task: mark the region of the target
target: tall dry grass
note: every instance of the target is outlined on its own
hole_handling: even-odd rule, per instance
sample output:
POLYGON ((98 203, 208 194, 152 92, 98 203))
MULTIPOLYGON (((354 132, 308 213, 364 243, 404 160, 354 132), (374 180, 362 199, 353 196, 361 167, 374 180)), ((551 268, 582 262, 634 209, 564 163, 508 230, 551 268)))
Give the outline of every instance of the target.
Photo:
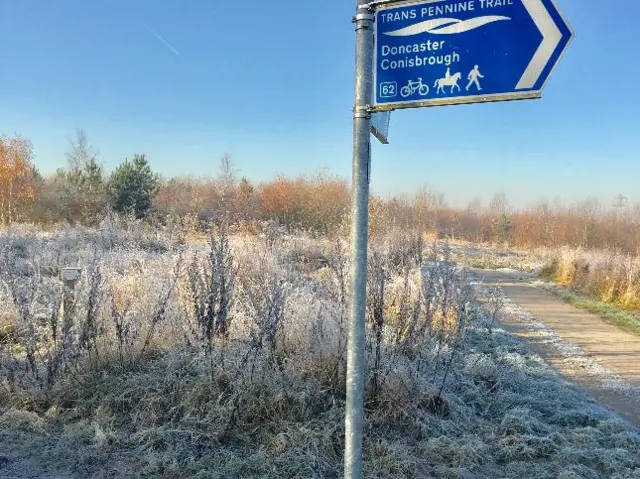
POLYGON ((640 257, 617 252, 564 248, 554 253, 541 274, 547 278, 604 302, 613 304, 631 310, 640 311, 640 257))

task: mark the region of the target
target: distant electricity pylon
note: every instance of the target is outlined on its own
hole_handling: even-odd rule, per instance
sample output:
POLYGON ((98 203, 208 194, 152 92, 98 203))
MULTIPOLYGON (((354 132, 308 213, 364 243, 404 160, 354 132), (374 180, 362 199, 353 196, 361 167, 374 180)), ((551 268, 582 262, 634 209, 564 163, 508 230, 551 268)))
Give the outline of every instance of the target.
POLYGON ((619 208, 621 209, 627 206, 627 204, 628 198, 621 194, 617 197, 616 198, 616 202, 614 205, 615 208, 619 208))

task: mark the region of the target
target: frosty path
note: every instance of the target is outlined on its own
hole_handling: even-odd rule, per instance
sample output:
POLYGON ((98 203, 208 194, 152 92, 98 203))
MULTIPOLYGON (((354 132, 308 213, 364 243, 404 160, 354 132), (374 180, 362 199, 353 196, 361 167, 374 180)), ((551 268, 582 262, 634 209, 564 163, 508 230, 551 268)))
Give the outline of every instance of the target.
POLYGON ((525 279, 518 278, 513 272, 489 270, 474 270, 474 276, 487 285, 499 285, 508 299, 502 319, 504 323, 518 335, 532 344, 536 351, 568 379, 584 386, 596 397, 615 411, 640 426, 640 337, 623 331, 592 314, 569 305, 525 279))

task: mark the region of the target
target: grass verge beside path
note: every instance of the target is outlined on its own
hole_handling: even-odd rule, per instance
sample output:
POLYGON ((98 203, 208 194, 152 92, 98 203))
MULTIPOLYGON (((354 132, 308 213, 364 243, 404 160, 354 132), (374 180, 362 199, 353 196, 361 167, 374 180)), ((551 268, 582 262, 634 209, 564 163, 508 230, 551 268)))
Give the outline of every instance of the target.
POLYGON ((630 311, 624 309, 615 305, 581 295, 565 287, 559 285, 540 282, 537 284, 547 291, 552 293, 567 303, 584 310, 597 315, 609 323, 619 327, 624 330, 633 334, 640 335, 640 314, 630 311))

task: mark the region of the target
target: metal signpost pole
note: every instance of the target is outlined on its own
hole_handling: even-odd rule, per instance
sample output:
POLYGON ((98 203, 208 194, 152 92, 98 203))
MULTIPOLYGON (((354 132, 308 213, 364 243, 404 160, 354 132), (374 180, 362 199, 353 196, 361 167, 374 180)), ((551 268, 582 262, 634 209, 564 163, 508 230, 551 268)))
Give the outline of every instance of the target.
POLYGON ((369 108, 372 96, 373 68, 373 33, 374 15, 365 4, 370 0, 357 0, 357 9, 354 21, 356 28, 356 49, 355 94, 353 129, 353 169, 352 192, 352 245, 350 315, 348 329, 347 373, 346 392, 345 435, 345 479, 360 479, 362 475, 362 451, 364 420, 365 348, 366 279, 369 218, 369 176, 371 115, 369 108))
POLYGON ((547 81, 573 38, 573 31, 557 7, 554 0, 357 0, 356 25, 356 59, 352 207, 352 244, 351 295, 347 365, 345 435, 345 479, 362 478, 362 448, 364 424, 365 324, 370 154, 370 131, 383 143, 387 143, 389 112, 398 109, 540 98, 547 81), (376 115, 372 126, 371 115, 376 115))

